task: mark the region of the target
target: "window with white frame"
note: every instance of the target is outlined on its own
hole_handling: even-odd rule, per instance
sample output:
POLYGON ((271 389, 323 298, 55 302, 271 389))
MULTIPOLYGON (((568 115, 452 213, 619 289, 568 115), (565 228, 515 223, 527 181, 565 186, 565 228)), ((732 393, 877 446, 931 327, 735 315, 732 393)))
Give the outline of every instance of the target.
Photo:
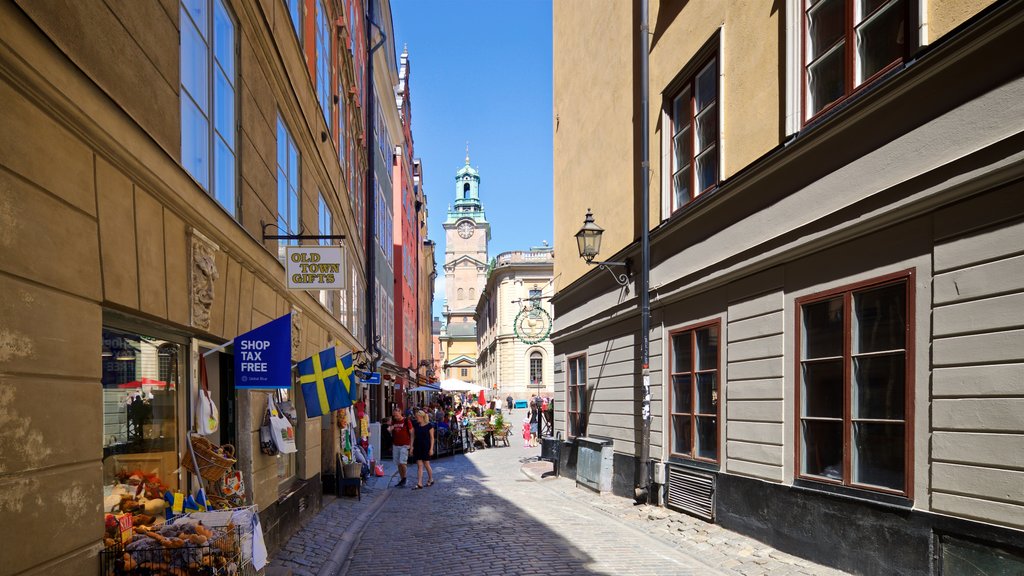
POLYGON ((802 0, 804 36, 803 56, 804 118, 809 119, 830 108, 904 59, 908 53, 909 41, 909 4, 907 0, 802 0))
POLYGON ((720 322, 715 322, 688 328, 671 333, 670 413, 671 423, 671 455, 717 463, 720 432, 720 377, 719 364, 720 322))
POLYGON ((568 433, 569 437, 585 436, 586 432, 587 416, 587 358, 584 354, 568 359, 566 390, 568 400, 567 404, 568 420, 568 433))
POLYGON ((718 71, 717 58, 712 57, 678 88, 668 102, 667 113, 671 136, 668 144, 670 148, 670 179, 672 210, 678 209, 717 185, 720 177, 718 144, 719 140, 718 71))
POLYGON ((529 363, 530 385, 539 388, 543 387, 543 355, 538 351, 534 351, 530 354, 529 363))
POLYGON ((234 216, 236 212, 237 155, 236 149, 236 27, 234 19, 223 0, 183 0, 180 5, 180 78, 181 152, 182 165, 204 190, 211 194, 221 206, 234 216))
MULTIPOLYGON (((278 116, 277 131, 277 166, 278 212, 277 223, 282 235, 299 235, 300 225, 299 201, 300 195, 300 156, 294 141, 282 119, 278 116)), ((298 244, 296 240, 280 240, 281 245, 292 244, 298 244)))
POLYGON ((327 125, 327 131, 331 132, 332 68, 331 64, 329 16, 322 0, 316 0, 316 22, 316 87, 319 103, 327 125))
POLYGON ((796 300, 799 365, 797 392, 798 476, 805 479, 909 496, 912 470, 912 411, 913 273, 904 272, 866 283, 809 296, 796 300))

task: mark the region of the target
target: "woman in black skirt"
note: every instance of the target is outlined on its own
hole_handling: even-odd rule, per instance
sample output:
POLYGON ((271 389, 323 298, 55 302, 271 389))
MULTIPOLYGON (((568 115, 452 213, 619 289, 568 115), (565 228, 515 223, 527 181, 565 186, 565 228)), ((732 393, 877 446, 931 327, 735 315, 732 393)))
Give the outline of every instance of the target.
POLYGON ((422 489, 424 486, 422 482, 424 467, 427 471, 428 477, 427 487, 434 485, 430 460, 433 456, 435 437, 435 428, 424 411, 419 410, 415 413, 413 447, 410 460, 416 462, 418 469, 417 485, 412 490, 422 489))

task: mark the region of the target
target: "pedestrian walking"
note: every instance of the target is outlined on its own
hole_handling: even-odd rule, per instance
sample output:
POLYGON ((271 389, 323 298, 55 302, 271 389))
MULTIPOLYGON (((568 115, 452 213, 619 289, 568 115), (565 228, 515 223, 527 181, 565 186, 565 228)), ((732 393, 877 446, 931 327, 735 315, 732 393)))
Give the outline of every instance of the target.
POLYGON ((530 409, 530 447, 536 447, 540 424, 541 414, 540 408, 535 403, 530 409))
POLYGON ((523 416, 522 427, 523 443, 523 447, 529 447, 530 439, 530 416, 528 412, 523 416))
POLYGON ((427 413, 421 410, 415 413, 416 421, 413 425, 413 445, 411 459, 417 464, 418 472, 417 484, 412 490, 423 489, 423 473, 425 467, 428 475, 427 487, 434 485, 432 468, 430 462, 434 452, 435 432, 435 426, 430 422, 427 413))
POLYGON ((404 417, 401 410, 397 407, 393 410, 392 421, 389 430, 392 436, 392 451, 393 459, 398 468, 400 480, 395 487, 405 487, 407 480, 407 464, 412 441, 413 428, 410 421, 404 417))
POLYGON ((506 400, 507 410, 508 408, 510 415, 513 409, 514 401, 514 400, 511 394, 507 396, 506 400))

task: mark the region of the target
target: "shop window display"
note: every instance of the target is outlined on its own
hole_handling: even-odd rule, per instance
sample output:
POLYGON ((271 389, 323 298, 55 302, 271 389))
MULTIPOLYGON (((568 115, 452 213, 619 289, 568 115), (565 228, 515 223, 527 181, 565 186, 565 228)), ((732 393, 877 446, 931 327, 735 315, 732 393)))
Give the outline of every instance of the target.
POLYGON ((130 512, 141 516, 136 523, 146 523, 162 517, 165 505, 163 493, 179 489, 178 463, 180 399, 183 395, 184 347, 179 344, 143 335, 112 329, 104 329, 102 354, 103 422, 103 472, 105 512, 130 512))

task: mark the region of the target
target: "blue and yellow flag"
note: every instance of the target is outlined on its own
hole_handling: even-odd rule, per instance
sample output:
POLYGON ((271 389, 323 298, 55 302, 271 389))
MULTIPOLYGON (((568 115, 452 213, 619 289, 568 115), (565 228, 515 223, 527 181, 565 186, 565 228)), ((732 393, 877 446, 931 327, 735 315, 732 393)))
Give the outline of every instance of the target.
POLYGON ((329 348, 299 363, 298 368, 305 406, 308 418, 317 417, 351 405, 348 391, 344 388, 340 378, 337 362, 333 348, 329 348))
POLYGON ((350 351, 341 357, 342 367, 339 372, 339 377, 343 386, 348 394, 349 402, 342 407, 350 406, 359 400, 358 395, 358 388, 356 380, 355 371, 353 364, 353 356, 350 351))

